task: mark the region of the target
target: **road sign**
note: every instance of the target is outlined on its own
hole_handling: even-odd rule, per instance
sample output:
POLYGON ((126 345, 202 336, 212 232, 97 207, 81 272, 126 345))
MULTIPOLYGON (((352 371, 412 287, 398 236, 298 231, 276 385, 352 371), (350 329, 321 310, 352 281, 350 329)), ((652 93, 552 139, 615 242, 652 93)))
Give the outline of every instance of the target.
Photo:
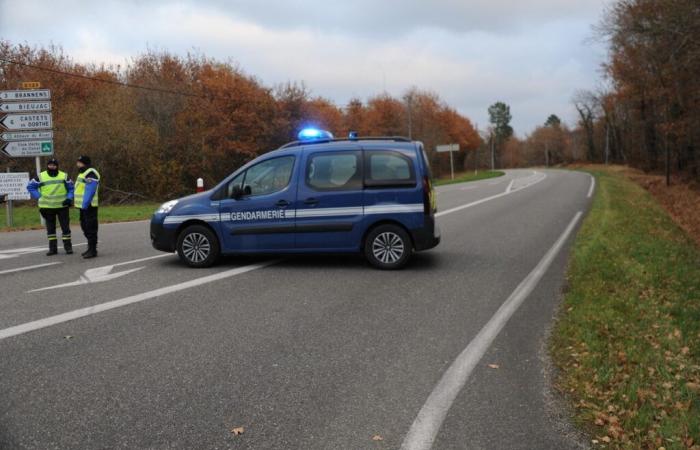
POLYGON ((438 145, 436 148, 436 152, 455 152, 460 150, 459 144, 449 144, 447 145, 438 145))
POLYGON ((16 101, 29 100, 50 100, 51 96, 51 91, 47 89, 36 89, 32 90, 20 90, 0 91, 0 100, 16 101))
POLYGON ((52 122, 52 113, 32 113, 30 114, 9 114, 0 120, 0 125, 4 126, 7 130, 22 130, 45 129, 51 129, 53 125, 52 122))
POLYGON ((0 173, 0 195, 7 194, 9 200, 29 200, 30 196, 26 188, 29 181, 29 173, 25 172, 19 173, 0 173))
POLYGON ((53 141, 43 141, 35 140, 33 141, 13 141, 8 143, 2 148, 2 152, 11 157, 24 157, 47 156, 53 155, 53 141))
POLYGON ((41 87, 41 83, 39 82, 21 82, 20 87, 23 89, 38 89, 41 87))
POLYGON ((449 152, 450 156, 451 175, 451 179, 454 179, 454 171, 453 152, 459 151, 459 144, 449 144, 447 145, 439 145, 436 147, 436 151, 441 153, 445 152, 449 152))
POLYGON ((40 112, 51 111, 52 107, 51 101, 32 101, 30 102, 0 103, 0 111, 9 113, 10 112, 21 112, 25 113, 30 112, 40 112))
POLYGON ((17 131, 13 132, 4 132, 0 134, 0 140, 5 141, 17 141, 40 140, 53 140, 54 136, 52 131, 17 131))

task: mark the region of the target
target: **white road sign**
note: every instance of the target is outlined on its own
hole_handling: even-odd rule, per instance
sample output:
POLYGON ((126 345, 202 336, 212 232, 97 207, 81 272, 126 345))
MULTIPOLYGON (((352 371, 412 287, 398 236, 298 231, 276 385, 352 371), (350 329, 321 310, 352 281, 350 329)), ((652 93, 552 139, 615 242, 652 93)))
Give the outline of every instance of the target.
POLYGON ((2 152, 11 157, 24 157, 47 156, 53 155, 53 141, 43 141, 35 140, 33 141, 12 141, 8 143, 2 148, 2 152))
POLYGON ((38 112, 51 111, 52 107, 51 101, 34 101, 30 102, 1 103, 0 104, 0 111, 5 112, 38 112))
POLYGON ((459 144, 449 144, 447 145, 438 145, 436 148, 436 152, 455 152, 460 150, 459 144))
POLYGON ((48 89, 38 89, 34 90, 22 90, 0 91, 0 100, 18 101, 27 100, 49 100, 51 97, 51 91, 48 89))
POLYGON ((2 125, 8 130, 21 130, 44 129, 52 129, 52 113, 35 113, 33 114, 9 114, 0 120, 0 125, 2 125))
POLYGON ((53 140, 54 136, 52 131, 17 131, 15 132, 4 132, 0 134, 0 139, 4 141, 41 140, 53 140))
POLYGON ((29 173, 25 172, 20 173, 0 173, 0 195, 9 194, 9 200, 29 200, 30 196, 26 188, 26 187, 29 182, 29 173))

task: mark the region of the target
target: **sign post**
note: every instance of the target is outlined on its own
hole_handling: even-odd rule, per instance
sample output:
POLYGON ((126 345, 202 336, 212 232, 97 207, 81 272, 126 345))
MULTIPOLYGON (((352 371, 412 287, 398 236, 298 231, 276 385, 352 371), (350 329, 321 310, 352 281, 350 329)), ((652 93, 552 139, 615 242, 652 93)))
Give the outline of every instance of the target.
POLYGON ((438 153, 449 152, 450 156, 451 178, 454 181, 454 171, 453 152, 456 152, 460 150, 459 144, 449 144, 445 145, 439 145, 435 148, 438 153))
MULTIPOLYGON (((4 131, 0 136, 0 152, 10 157, 35 157, 36 173, 38 177, 41 172, 41 156, 50 156, 54 154, 53 135, 53 123, 51 93, 50 89, 41 89, 41 82, 21 82, 21 90, 14 90, 0 91, 0 131, 4 131)), ((8 202, 8 212, 13 208, 8 202)), ((41 217, 42 226, 45 222, 41 217)), ((28 178, 23 187, 28 183, 28 178)))

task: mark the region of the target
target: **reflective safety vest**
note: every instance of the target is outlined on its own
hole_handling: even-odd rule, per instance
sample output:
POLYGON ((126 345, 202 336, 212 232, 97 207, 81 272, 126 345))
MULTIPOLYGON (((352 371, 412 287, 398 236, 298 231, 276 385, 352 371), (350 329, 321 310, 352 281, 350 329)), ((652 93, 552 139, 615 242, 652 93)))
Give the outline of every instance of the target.
POLYGON ((47 170, 40 173, 39 180, 39 191, 41 195, 38 201, 38 208, 50 208, 52 209, 64 207, 63 202, 66 200, 68 192, 66 185, 68 178, 65 172, 59 171, 55 177, 50 176, 47 170))
MULTIPOLYGON (((100 176, 99 172, 95 169, 91 167, 86 170, 78 175, 75 183, 74 198, 74 204, 77 208, 81 208, 83 201, 86 185, 86 178, 85 178, 88 174, 93 173, 99 182, 100 176)), ((98 201, 99 183, 97 188, 90 204, 90 206, 97 207, 98 205, 98 201)))

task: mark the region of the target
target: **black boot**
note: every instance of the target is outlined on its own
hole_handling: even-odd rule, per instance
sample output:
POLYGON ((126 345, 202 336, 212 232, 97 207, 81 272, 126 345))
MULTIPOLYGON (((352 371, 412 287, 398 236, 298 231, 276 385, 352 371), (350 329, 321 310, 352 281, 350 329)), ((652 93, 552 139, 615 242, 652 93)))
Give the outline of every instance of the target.
POLYGON ((55 240, 50 240, 49 243, 49 250, 46 254, 46 256, 50 256, 58 254, 57 253, 57 241, 55 240))
POLYGON ((88 244, 88 250, 84 253, 82 255, 84 259, 87 259, 96 257, 97 255, 96 245, 92 244, 88 244))
POLYGON ((73 254, 72 243, 72 241, 70 240, 64 240, 63 243, 66 254, 73 254))

